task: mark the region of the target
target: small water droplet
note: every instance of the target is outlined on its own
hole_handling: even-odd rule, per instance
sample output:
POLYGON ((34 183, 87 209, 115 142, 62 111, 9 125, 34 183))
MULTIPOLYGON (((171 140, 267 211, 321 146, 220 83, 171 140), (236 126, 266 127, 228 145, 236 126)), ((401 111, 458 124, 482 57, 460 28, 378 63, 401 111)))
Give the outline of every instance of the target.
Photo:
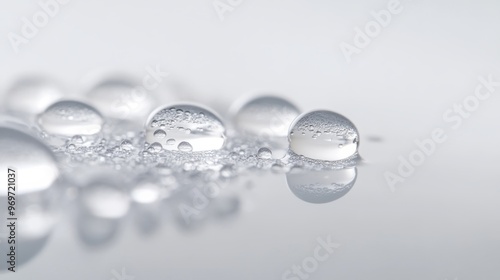
POLYGON ((313 111, 302 116, 296 119, 292 125, 290 130, 289 137, 290 149, 298 155, 302 155, 309 158, 321 160, 334 161, 347 158, 357 153, 358 144, 358 132, 354 124, 342 115, 329 111, 313 111), (322 131, 330 131, 337 136, 332 138, 328 137, 319 137, 322 131), (302 131, 301 134, 291 133, 295 131, 302 131), (311 130, 311 127, 316 128, 311 130))
POLYGON ((76 135, 72 137, 71 140, 73 143, 78 144, 83 144, 84 140, 82 136, 78 135, 76 135))
POLYGON ((133 145, 130 140, 123 140, 120 145, 120 147, 124 150, 129 151, 133 149, 133 145))
POLYGON ((176 141, 175 139, 168 139, 166 142, 167 145, 174 145, 176 141))
POLYGON ((257 154, 258 158, 263 159, 271 159, 272 157, 272 153, 270 149, 264 147, 259 149, 257 154))
POLYGON ((159 129, 155 131, 153 135, 155 135, 153 136, 159 139, 165 138, 166 136, 167 135, 165 131, 161 129, 159 129))
POLYGON ((162 145, 160 143, 156 142, 152 143, 148 148, 147 151, 151 153, 159 153, 162 149, 162 145))
POLYGON ((177 147, 179 151, 187 152, 191 152, 193 149, 192 145, 190 143, 183 141, 179 143, 178 147, 177 147))

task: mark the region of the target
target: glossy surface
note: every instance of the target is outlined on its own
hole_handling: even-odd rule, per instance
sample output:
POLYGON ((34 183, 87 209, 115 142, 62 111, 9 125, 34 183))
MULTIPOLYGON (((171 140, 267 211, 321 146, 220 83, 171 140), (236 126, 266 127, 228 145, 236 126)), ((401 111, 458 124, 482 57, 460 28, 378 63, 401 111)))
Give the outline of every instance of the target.
POLYGON ((150 144, 158 143, 166 150, 173 150, 185 152, 196 152, 200 151, 217 150, 223 147, 226 138, 225 133, 225 128, 219 117, 209 109, 195 105, 187 104, 175 104, 160 109, 153 113, 149 118, 146 125, 146 142, 150 144))

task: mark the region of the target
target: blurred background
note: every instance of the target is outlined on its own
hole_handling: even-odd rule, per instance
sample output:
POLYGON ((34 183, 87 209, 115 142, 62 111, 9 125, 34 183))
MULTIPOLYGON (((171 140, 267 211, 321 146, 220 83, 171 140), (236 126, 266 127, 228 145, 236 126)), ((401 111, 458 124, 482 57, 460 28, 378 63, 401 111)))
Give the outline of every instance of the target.
POLYGON ((3 279, 404 279, 499 279, 500 226, 497 175, 500 135, 498 131, 500 87, 494 86, 490 97, 485 100, 454 130, 442 115, 476 91, 480 77, 500 82, 500 37, 498 33, 500 2, 494 0, 474 1, 364 1, 298 0, 284 1, 243 0, 127 1, 2 1, 0 12, 0 98, 6 95, 13 84, 26 75, 40 75, 52 79, 62 86, 67 97, 80 98, 94 85, 106 77, 119 73, 141 80, 155 69, 169 75, 162 78, 157 89, 160 99, 156 105, 177 100, 195 101, 213 108, 225 118, 232 103, 251 92, 273 92, 285 97, 304 112, 315 109, 328 109, 345 115, 356 125, 361 135, 360 153, 365 162, 358 167, 356 183, 348 194, 335 202, 316 205, 298 199, 289 191, 284 174, 250 174, 231 183, 239 202, 225 201, 224 207, 239 205, 237 218, 186 231, 173 226, 174 219, 160 209, 153 216, 161 226, 147 236, 133 230, 148 227, 149 223, 135 225, 131 216, 124 222, 93 220, 104 231, 96 233, 106 246, 86 246, 85 224, 76 226, 69 214, 38 244, 40 251, 16 273, 0 272, 3 279), (415 141, 430 137, 435 128, 443 128, 449 138, 409 177, 392 189, 383 175, 387 172, 398 172, 399 156, 406 157, 416 148, 415 141), (340 246, 315 268, 307 267, 320 238, 331 236, 340 246), (382 11, 389 11, 390 17, 370 31, 382 11), (46 19, 33 19, 45 9, 52 11, 46 19), (305 265, 304 274, 293 273, 293 265, 305 265))

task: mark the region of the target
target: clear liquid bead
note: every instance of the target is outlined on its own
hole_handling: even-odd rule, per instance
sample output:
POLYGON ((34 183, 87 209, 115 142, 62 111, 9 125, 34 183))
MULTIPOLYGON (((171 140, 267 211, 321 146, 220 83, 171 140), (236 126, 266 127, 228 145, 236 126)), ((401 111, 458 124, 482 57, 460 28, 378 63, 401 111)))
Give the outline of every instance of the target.
POLYGON ((303 115, 296 119, 292 125, 288 137, 291 150, 297 154, 313 159, 331 161, 341 160, 347 158, 356 154, 359 143, 359 135, 357 130, 353 123, 342 115, 329 111, 314 111, 303 115))
POLYGON ((95 86, 87 92, 86 96, 90 103, 103 113, 107 117, 118 120, 123 120, 142 125, 150 112, 153 110, 157 103, 156 92, 147 89, 132 78, 121 76, 117 76, 106 79, 95 86))
POLYGON ((159 142, 165 150, 175 150, 185 152, 215 150, 221 149, 225 142, 225 128, 219 117, 209 109, 197 105, 185 104, 179 104, 161 108, 150 116, 146 125, 146 143, 159 142), (157 132, 161 129, 162 132, 157 132))
POLYGON ((38 118, 38 123, 43 130, 50 135, 59 136, 71 137, 75 135, 80 135, 89 136, 98 134, 102 129, 104 122, 103 118, 99 112, 91 106, 81 102, 68 100, 57 102, 46 109, 38 118))
MULTIPOLYGON (((16 189, 16 194, 20 195, 26 193, 32 193, 48 189, 53 185, 59 176, 60 172, 57 166, 56 160, 49 148, 47 147, 37 139, 29 135, 14 128, 0 126, 0 169, 5 171, 0 175, 3 182, 7 182, 7 170, 12 169, 16 171, 8 174, 16 174, 16 177, 22 176, 22 188, 16 189)), ((5 196, 8 191, 0 192, 0 196, 5 196)))
POLYGON ((261 159, 271 159, 272 157, 272 151, 269 149, 265 147, 263 147, 259 149, 257 153, 257 157, 261 159))
POLYGON ((286 138, 288 131, 290 125, 293 121, 300 113, 299 109, 294 105, 288 101, 282 98, 274 96, 261 96, 245 101, 247 102, 237 102, 232 108, 232 121, 235 127, 240 133, 256 136, 270 138, 286 138))

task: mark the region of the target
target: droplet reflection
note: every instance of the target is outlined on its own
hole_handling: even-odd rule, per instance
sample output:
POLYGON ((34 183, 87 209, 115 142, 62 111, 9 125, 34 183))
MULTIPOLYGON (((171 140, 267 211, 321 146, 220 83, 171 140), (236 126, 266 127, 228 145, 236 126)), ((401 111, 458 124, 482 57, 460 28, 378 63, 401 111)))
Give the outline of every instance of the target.
POLYGON ((342 197, 347 193, 348 193, 355 183, 357 175, 357 171, 356 167, 337 170, 323 170, 319 171, 311 170, 300 170, 294 169, 289 173, 286 174, 287 183, 293 194, 302 200, 307 202, 316 204, 332 202, 342 197))

